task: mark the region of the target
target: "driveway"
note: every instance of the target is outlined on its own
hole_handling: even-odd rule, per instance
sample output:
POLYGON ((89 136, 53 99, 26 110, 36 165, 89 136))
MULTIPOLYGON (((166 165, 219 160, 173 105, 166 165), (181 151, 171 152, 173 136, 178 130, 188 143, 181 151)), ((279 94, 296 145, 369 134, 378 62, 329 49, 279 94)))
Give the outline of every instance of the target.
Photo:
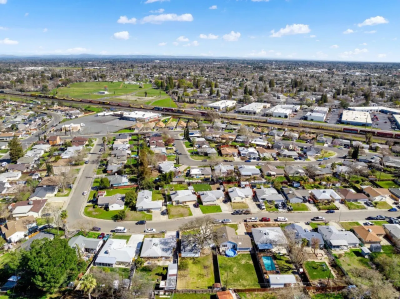
POLYGON ((248 204, 249 208, 252 213, 256 213, 260 212, 260 210, 257 205, 255 201, 252 199, 247 199, 246 202, 248 204))
POLYGON ((190 204, 189 207, 194 217, 204 216, 202 215, 204 215, 201 210, 200 208, 196 208, 192 205, 194 204, 190 204))
POLYGON ((223 213, 232 213, 232 210, 231 203, 232 202, 228 201, 225 203, 224 204, 223 200, 219 200, 221 201, 218 201, 219 206, 220 205, 222 212, 223 213))
POLYGON ((152 221, 155 222, 167 221, 168 219, 168 215, 166 214, 167 215, 163 215, 162 216, 161 211, 152 211, 152 221))

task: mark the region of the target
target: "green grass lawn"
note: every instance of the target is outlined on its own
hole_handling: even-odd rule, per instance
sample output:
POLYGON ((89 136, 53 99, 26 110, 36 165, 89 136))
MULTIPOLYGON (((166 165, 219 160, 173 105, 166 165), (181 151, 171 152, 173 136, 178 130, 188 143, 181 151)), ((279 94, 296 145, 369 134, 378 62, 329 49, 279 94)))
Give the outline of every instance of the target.
POLYGON ((392 174, 378 171, 377 171, 373 173, 376 178, 378 179, 385 180, 389 180, 394 179, 394 176, 392 174))
POLYGON ((364 204, 360 203, 350 202, 346 202, 345 204, 349 210, 359 210, 366 209, 366 206, 364 204))
POLYGON ((200 205, 200 208, 203 214, 218 213, 222 212, 222 210, 220 206, 218 205, 212 206, 208 206, 200 205))
POLYGON ((247 203, 235 202, 237 203, 231 203, 232 209, 235 210, 239 209, 240 210, 245 209, 249 209, 249 207, 247 203))
POLYGON ((148 105, 150 105, 160 107, 166 107, 177 108, 177 106, 175 102, 170 98, 169 97, 167 98, 162 99, 155 101, 149 101, 145 103, 148 105))
POLYGON ((292 207, 294 212, 295 211, 309 211, 309 209, 306 204, 302 203, 292 203, 294 204, 290 204, 292 207))
POLYGON ((362 225, 358 222, 340 222, 340 224, 345 230, 349 230, 354 227, 356 226, 360 226, 362 225))
POLYGON ((96 207, 98 208, 93 208, 93 205, 89 205, 84 208, 84 215, 88 217, 100 219, 111 220, 113 220, 113 217, 118 214, 119 211, 107 211, 102 208, 96 207))
POLYGON ((57 230, 56 228, 48 228, 50 229, 46 229, 45 232, 50 233, 52 234, 61 236, 64 235, 64 231, 60 229, 57 230))
POLYGON ((189 187, 185 184, 169 184, 164 186, 166 187, 164 188, 176 191, 183 190, 187 190, 188 188, 189 187))
POLYGON ((269 205, 271 204, 268 204, 265 200, 264 204, 265 204, 266 211, 271 211, 269 212, 277 211, 279 210, 275 207, 275 204, 269 205))
POLYGON ((93 183, 93 187, 98 187, 100 182, 100 179, 96 178, 97 179, 94 179, 93 183))
POLYGON ((388 222, 386 221, 369 221, 375 224, 374 225, 382 226, 384 224, 388 224, 388 222))
POLYGON ((317 209, 320 210, 337 210, 337 208, 335 204, 333 203, 327 205, 317 204, 316 205, 317 209))
POLYGON ((359 249, 351 249, 343 254, 336 255, 339 263, 349 274, 351 277, 351 271, 349 272, 348 270, 355 268, 368 269, 372 268, 369 266, 369 260, 365 258, 361 255, 361 250, 359 249))
POLYGON ((228 288, 259 288, 258 280, 252 260, 250 254, 240 254, 235 257, 230 258, 223 256, 218 256, 218 258, 221 276, 221 281, 224 286, 228 288))
POLYGON ((134 191, 132 190, 134 189, 128 188, 124 189, 107 189, 106 192, 106 196, 111 196, 117 194, 125 194, 130 191, 134 191))
POLYGON ((56 197, 68 197, 70 195, 71 189, 69 188, 64 190, 66 191, 63 193, 61 191, 56 194, 56 197))
POLYGON ((289 257, 280 255, 274 255, 274 259, 278 266, 281 273, 282 274, 291 274, 294 269, 294 267, 289 257))
POLYGON ((0 257, 0 268, 2 268, 7 264, 8 264, 11 258, 11 254, 10 253, 6 253, 1 256, 0 257))
POLYGON ((123 129, 118 131, 115 133, 120 133, 118 134, 125 133, 134 133, 135 131, 136 130, 128 129, 123 129))
POLYGON ((93 190, 91 190, 89 194, 88 201, 92 200, 97 193, 97 191, 93 190))
POLYGON ((378 201, 380 202, 375 202, 373 203, 375 207, 375 208, 380 209, 390 209, 393 207, 390 205, 385 201, 378 201))
POLYGON ((153 190, 152 193, 152 201, 164 200, 163 194, 162 194, 160 190, 153 190))
POLYGON ((194 184, 192 185, 194 189, 196 192, 207 191, 211 191, 212 189, 210 185, 206 184, 194 184))
POLYGON ((166 279, 167 269, 167 267, 157 266, 153 268, 153 267, 144 266, 139 269, 138 270, 139 273, 143 274, 149 278, 149 279, 155 283, 157 282, 155 281, 160 281, 164 279, 166 279))
POLYGON ((111 272, 116 273, 123 279, 129 278, 130 270, 129 268, 115 267, 93 267, 92 269, 95 271, 102 271, 106 273, 110 273, 111 272))
POLYGON ((113 239, 120 239, 129 241, 128 240, 130 239, 131 235, 132 234, 125 235, 127 234, 119 234, 113 233, 112 238, 113 239))
POLYGON ((323 262, 308 261, 304 263, 305 268, 311 280, 326 279, 330 276, 333 277, 326 263, 324 262, 323 262))
POLYGON ((326 225, 325 222, 311 222, 310 225, 312 228, 313 229, 317 229, 318 227, 318 226, 322 225, 326 225))
POLYGON ((181 218, 183 217, 192 216, 192 213, 189 207, 187 206, 175 205, 177 206, 172 205, 168 205, 167 207, 168 211, 168 215, 169 219, 181 218))
POLYGON ((178 285, 177 283, 178 289, 206 289, 210 287, 214 284, 214 275, 212 259, 212 255, 210 254, 202 257, 194 258, 180 258, 180 265, 185 265, 184 269, 179 268, 178 285))
POLYGON ((7 149, 2 149, 1 148, 0 153, 4 154, 8 153, 9 150, 7 149))
POLYGON ((392 181, 376 181, 377 184, 382 188, 399 188, 399 185, 398 185, 392 181))

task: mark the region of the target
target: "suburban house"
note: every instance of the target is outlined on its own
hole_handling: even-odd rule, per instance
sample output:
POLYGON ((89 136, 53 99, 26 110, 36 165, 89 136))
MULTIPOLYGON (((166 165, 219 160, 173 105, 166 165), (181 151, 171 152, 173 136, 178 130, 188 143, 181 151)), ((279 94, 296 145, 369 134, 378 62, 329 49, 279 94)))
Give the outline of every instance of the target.
POLYGON ((164 162, 159 164, 158 167, 159 171, 162 173, 166 173, 171 171, 175 171, 176 169, 174 165, 174 162, 172 161, 166 161, 164 162))
POLYGON ((297 224, 293 223, 285 227, 285 231, 290 235, 293 234, 294 238, 300 243, 302 243, 302 240, 305 239, 307 240, 307 246, 317 246, 316 244, 318 244, 319 249, 323 249, 324 245, 324 241, 321 234, 317 232, 305 230, 304 228, 297 224))
POLYGON ((218 151, 217 153, 216 149, 208 147, 204 147, 206 148, 198 148, 197 151, 199 155, 207 156, 211 157, 212 156, 218 156, 218 151))
POLYGON ((275 204, 279 204, 285 202, 285 198, 280 194, 279 194, 277 190, 273 188, 267 188, 261 187, 260 189, 256 189, 255 192, 258 199, 260 201, 274 202, 275 204))
POLYGON ((225 157, 237 157, 239 153, 238 149, 237 149, 233 147, 221 147, 220 150, 222 156, 225 157))
POLYGON ((130 266, 134 257, 136 253, 137 247, 135 246, 130 246, 130 244, 127 244, 127 241, 123 239, 108 239, 98 255, 97 259, 95 261, 94 265, 97 266, 111 267, 120 266, 130 266))
POLYGON ((284 176, 285 174, 284 169, 278 168, 276 166, 269 164, 264 164, 261 168, 261 169, 264 174, 264 175, 273 176, 284 176))
POLYGON ((318 231, 321 235, 328 247, 329 247, 333 250, 346 250, 353 247, 358 247, 360 241, 352 232, 348 231, 339 231, 336 227, 330 226, 324 226, 320 225, 322 226, 318 226, 318 231))
POLYGON ((176 238, 170 237, 164 238, 148 238, 144 239, 144 240, 140 256, 142 258, 160 259, 167 260, 171 260, 172 262, 174 249, 176 248, 176 238))
POLYGON ((83 236, 79 235, 72 238, 68 241, 68 245, 72 248, 76 248, 78 250, 82 253, 87 252, 87 253, 96 254, 101 247, 104 241, 101 239, 87 238, 83 236))
POLYGON ((182 235, 181 238, 181 256, 182 258, 189 257, 200 257, 201 251, 199 247, 194 243, 189 241, 189 237, 186 235, 182 235))
POLYGON ((363 188, 363 192, 368 196, 369 200, 374 201, 382 201, 386 200, 386 195, 380 192, 379 191, 379 190, 370 186, 366 186, 368 187, 363 188))
POLYGON ((398 224, 384 224, 383 226, 387 236, 394 244, 399 244, 400 240, 400 225, 398 224))
POLYGON ((43 178, 40 182, 38 186, 39 187, 57 186, 57 187, 61 185, 62 181, 62 177, 61 176, 57 176, 53 175, 52 176, 48 176, 43 178))
POLYGON ((258 250, 270 250, 275 248, 279 249, 287 244, 287 240, 285 235, 280 227, 261 227, 257 228, 252 228, 252 232, 253 238, 258 250))
POLYGON ((40 218, 47 201, 47 199, 40 199, 38 200, 21 201, 14 203, 12 203, 9 207, 13 216, 17 218, 29 216, 33 216, 35 218, 40 218))
POLYGON ((119 134, 119 135, 115 137, 115 140, 121 143, 129 143, 130 138, 128 134, 119 134))
POLYGON ((111 176, 107 176, 108 180, 109 179, 111 187, 112 186, 124 186, 129 185, 129 181, 127 177, 125 176, 117 175, 113 175, 111 176))
POLYGON ((234 167, 233 165, 229 165, 219 164, 214 167, 214 172, 216 176, 225 176, 230 175, 234 173, 234 167))
POLYGON ((214 190, 212 191, 207 191, 199 192, 199 195, 204 206, 205 205, 216 205, 218 200, 223 200, 225 195, 224 196, 224 192, 220 190, 214 190))
POLYGON ((163 204, 161 200, 154 201, 152 200, 153 194, 152 196, 152 191, 147 190, 143 190, 138 193, 137 199, 136 206, 137 211, 141 211, 154 210, 160 211, 162 207, 162 203, 163 204))
POLYGON ((52 146, 58 145, 61 144, 61 140, 60 136, 50 136, 48 139, 49 144, 52 146))
POLYGON ((227 226, 223 226, 218 229, 217 233, 219 246, 221 253, 223 253, 230 249, 240 252, 250 252, 252 248, 252 244, 251 239, 248 235, 237 235, 235 230, 231 227, 227 226))
POLYGON ((194 178, 206 178, 210 179, 212 174, 211 168, 209 167, 200 167, 202 168, 196 167, 191 167, 189 171, 191 177, 194 178))
POLYGON ((295 284, 297 284, 296 278, 294 275, 290 274, 279 274, 281 275, 270 274, 268 277, 269 283, 271 288, 282 288, 286 286, 291 286, 295 284))
POLYGON ((282 188, 282 192, 285 197, 289 203, 293 204, 294 203, 302 203, 307 200, 308 200, 309 196, 309 192, 308 190, 300 189, 286 188, 282 188))
POLYGON ((260 170, 254 166, 250 165, 241 165, 238 167, 238 171, 239 171, 241 176, 243 177, 247 177, 258 176, 260 175, 260 170))
POLYGON ((103 207, 106 208, 111 211, 116 210, 123 210, 124 208, 124 197, 120 194, 114 194, 116 195, 108 196, 99 196, 97 200, 97 203, 99 207, 103 207))
POLYGON ((0 174, 0 182, 6 182, 15 181, 19 180, 22 174, 21 171, 9 171, 0 174))
POLYGON ((28 198, 32 200, 43 199, 47 199, 56 195, 58 191, 58 186, 47 186, 45 187, 37 187, 34 192, 34 193, 28 198))
POLYGON ((252 147, 247 148, 245 147, 239 147, 240 156, 243 157, 247 157, 249 159, 256 159, 260 156, 259 155, 256 149, 252 147))
POLYGON ((197 196, 192 193, 192 191, 188 190, 179 190, 174 192, 173 191, 170 195, 172 200, 175 204, 193 204, 197 202, 197 196))
POLYGON ((298 157, 298 153, 295 151, 291 151, 284 149, 282 150, 280 150, 279 153, 280 156, 286 158, 290 158, 297 159, 298 157))
POLYGON ((63 159, 67 159, 71 158, 75 156, 77 152, 79 152, 83 150, 83 146, 71 146, 73 147, 69 147, 61 154, 61 158, 63 159))
POLYGON ((380 244, 382 240, 381 238, 385 236, 385 231, 383 227, 381 226, 375 225, 377 226, 357 226, 352 228, 352 229, 354 233, 361 241, 364 245, 367 244, 369 245, 374 244, 380 244))
POLYGON ((339 202, 341 200, 341 196, 337 194, 334 190, 330 189, 314 189, 310 191, 310 193, 311 197, 318 202, 331 202, 335 201, 339 202))
POLYGON ((80 146, 82 147, 86 145, 88 141, 88 138, 79 136, 75 136, 72 140, 71 142, 73 147, 74 146, 78 147, 80 146))
POLYGON ((305 170, 299 165, 288 165, 290 166, 286 166, 284 170, 286 175, 289 177, 301 177, 306 176, 305 170))
POLYGON ((13 243, 17 242, 25 237, 29 232, 29 230, 37 226, 35 218, 32 216, 27 216, 29 217, 24 217, 14 221, 8 221, 4 224, 6 225, 1 226, 1 232, 5 240, 6 240, 11 243, 13 243))
POLYGON ((251 200, 253 196, 253 192, 251 188, 247 187, 245 188, 233 187, 228 189, 228 193, 230 198, 232 202, 243 202, 247 200, 251 200))
POLYGON ((366 194, 362 193, 358 193, 351 189, 338 189, 337 192, 342 198, 344 200, 347 202, 364 202, 368 201, 368 197, 366 194))

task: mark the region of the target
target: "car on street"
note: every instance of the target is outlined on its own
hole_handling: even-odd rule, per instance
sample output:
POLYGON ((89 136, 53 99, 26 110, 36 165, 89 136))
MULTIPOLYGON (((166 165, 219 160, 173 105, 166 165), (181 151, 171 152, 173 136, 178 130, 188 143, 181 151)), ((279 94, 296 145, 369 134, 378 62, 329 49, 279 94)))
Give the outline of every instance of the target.
POLYGON ((379 215, 375 217, 377 221, 378 220, 384 220, 387 218, 385 216, 379 215))
POLYGON ((101 228, 100 227, 96 227, 96 226, 92 228, 92 231, 101 231, 101 228))
POLYGON ((136 224, 137 225, 142 225, 146 224, 146 220, 139 220, 141 221, 137 221, 136 224))
POLYGON ((127 231, 128 230, 124 227, 116 227, 114 230, 115 233, 126 233, 127 231))
POLYGON ((194 202, 193 207, 198 208, 199 208, 199 203, 195 203, 194 202))
POLYGON ((86 159, 85 164, 88 164, 90 162, 87 160, 86 159))
POLYGON ((268 217, 263 217, 259 220, 262 222, 269 222, 272 220, 268 217))
POLYGON ((368 216, 370 217, 366 217, 366 220, 377 220, 377 218, 373 216, 368 216))
POLYGON ((220 223, 223 221, 219 219, 214 219, 214 223, 220 223))
POLYGON ((152 228, 148 228, 143 231, 146 233, 155 233, 156 231, 156 229, 152 228))
POLYGON ((229 219, 223 219, 222 218, 221 223, 230 223, 233 222, 229 219))
POLYGON ((327 210, 326 213, 335 213, 335 210, 327 210))
POLYGON ((315 221, 325 221, 325 218, 321 216, 317 216, 315 217, 314 217, 310 220, 315 221))
POLYGON ((285 217, 278 217, 274 220, 277 222, 286 222, 289 220, 285 217))
POLYGON ((258 217, 249 217, 251 218, 246 218, 245 221, 248 222, 258 222, 258 217))
POLYGON ((397 212, 398 211, 397 208, 392 208, 387 211, 391 212, 397 212))
POLYGON ((253 162, 250 160, 245 160, 245 162, 253 162))
POLYGON ((88 194, 88 193, 89 192, 85 191, 81 194, 84 196, 88 194))

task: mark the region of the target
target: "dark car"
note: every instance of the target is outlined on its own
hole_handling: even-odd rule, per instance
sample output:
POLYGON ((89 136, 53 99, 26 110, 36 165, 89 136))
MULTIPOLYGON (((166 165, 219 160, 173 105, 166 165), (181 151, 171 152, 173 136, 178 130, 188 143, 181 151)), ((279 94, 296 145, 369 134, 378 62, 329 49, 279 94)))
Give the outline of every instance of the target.
POLYGON ((270 218, 266 217, 263 217, 259 220, 262 222, 270 222, 270 218))
POLYGON ((136 225, 142 225, 146 224, 146 220, 141 220, 137 222, 136 221, 136 225))
POLYGON ((327 210, 326 213, 335 213, 335 211, 333 210, 327 210))
POLYGON ((367 220, 377 220, 377 217, 371 216, 370 216, 365 219, 367 220))
POLYGON ((246 210, 242 213, 245 215, 247 215, 251 214, 251 211, 250 210, 246 210))
POLYGON ((387 218, 385 216, 379 215, 375 217, 377 218, 375 219, 380 220, 384 220, 387 218))
POLYGON ((195 203, 192 205, 196 208, 199 208, 199 203, 195 203))
POLYGON ((101 228, 99 227, 94 227, 93 226, 92 231, 101 231, 101 228))

